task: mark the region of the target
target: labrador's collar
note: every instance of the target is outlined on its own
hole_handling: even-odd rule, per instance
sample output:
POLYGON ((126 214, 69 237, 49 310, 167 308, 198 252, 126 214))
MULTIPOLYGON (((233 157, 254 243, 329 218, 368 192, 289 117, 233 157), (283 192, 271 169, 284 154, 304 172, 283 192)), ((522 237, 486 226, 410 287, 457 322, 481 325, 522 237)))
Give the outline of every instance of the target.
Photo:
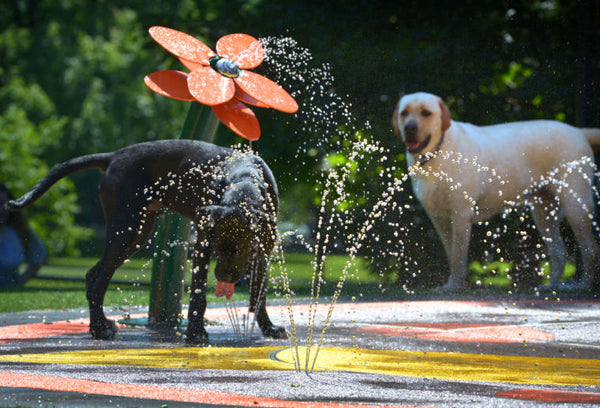
POLYGON ((437 155, 440 151, 440 149, 445 137, 445 132, 443 132, 433 152, 428 152, 424 155, 420 155, 420 157, 417 161, 417 163, 421 167, 432 159, 437 156, 437 155))

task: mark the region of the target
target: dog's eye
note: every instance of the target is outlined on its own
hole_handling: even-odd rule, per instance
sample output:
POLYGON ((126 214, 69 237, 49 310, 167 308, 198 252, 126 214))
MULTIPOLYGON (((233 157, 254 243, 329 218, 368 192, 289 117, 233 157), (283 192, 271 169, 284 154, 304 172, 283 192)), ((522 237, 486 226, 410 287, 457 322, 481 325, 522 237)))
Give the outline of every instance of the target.
POLYGON ((406 109, 404 110, 400 113, 400 115, 403 119, 404 118, 408 115, 408 111, 406 109))
POLYGON ((421 111, 421 115, 424 117, 429 117, 432 113, 429 111, 424 109, 424 110, 421 111))

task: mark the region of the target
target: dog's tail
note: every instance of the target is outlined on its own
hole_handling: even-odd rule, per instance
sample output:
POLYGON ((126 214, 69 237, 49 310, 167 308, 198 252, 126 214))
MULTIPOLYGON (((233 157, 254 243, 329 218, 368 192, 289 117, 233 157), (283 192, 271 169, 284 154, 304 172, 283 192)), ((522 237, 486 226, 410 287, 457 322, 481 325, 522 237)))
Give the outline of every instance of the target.
POLYGON ((593 150, 594 154, 596 154, 600 153, 600 128, 580 128, 580 129, 585 136, 588 142, 591 146, 593 150))
POLYGON ((57 166, 48 173, 48 175, 39 182, 29 191, 22 196, 6 203, 7 209, 11 211, 15 211, 20 210, 30 205, 38 199, 52 186, 61 179, 71 174, 87 169, 98 168, 96 169, 106 170, 114 153, 110 153, 104 153, 94 154, 78 157, 67 161, 57 166))

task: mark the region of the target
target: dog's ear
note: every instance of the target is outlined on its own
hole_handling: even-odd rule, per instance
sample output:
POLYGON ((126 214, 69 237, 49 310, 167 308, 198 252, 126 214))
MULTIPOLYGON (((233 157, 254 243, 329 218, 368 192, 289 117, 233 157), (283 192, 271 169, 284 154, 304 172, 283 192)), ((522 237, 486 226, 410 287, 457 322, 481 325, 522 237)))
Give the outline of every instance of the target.
POLYGON ((271 252, 277 239, 277 224, 274 217, 268 213, 260 210, 253 210, 254 222, 253 228, 255 234, 258 234, 259 240, 259 246, 262 253, 267 254, 271 252))
POLYGON ((209 205, 199 208, 197 215, 197 221, 200 227, 204 229, 210 229, 214 228, 216 221, 223 213, 226 207, 218 205, 209 205))
POLYGON ((400 106, 400 102, 399 100, 394 109, 394 110, 392 118, 392 122, 394 134, 399 135, 400 131, 400 126, 398 120, 398 110, 400 106))
POLYGON ((441 116, 442 120, 442 132, 445 132, 451 125, 451 114, 448 108, 444 102, 440 99, 439 98, 439 102, 442 114, 441 116))

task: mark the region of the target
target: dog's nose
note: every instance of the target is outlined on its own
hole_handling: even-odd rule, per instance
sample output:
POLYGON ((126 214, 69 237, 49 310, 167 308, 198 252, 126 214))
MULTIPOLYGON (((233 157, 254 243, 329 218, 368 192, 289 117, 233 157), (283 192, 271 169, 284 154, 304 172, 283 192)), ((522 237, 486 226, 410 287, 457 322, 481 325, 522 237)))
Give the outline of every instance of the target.
POLYGON ((405 136, 409 137, 413 137, 417 135, 418 129, 418 125, 414 122, 409 122, 404 125, 404 132, 405 136))

